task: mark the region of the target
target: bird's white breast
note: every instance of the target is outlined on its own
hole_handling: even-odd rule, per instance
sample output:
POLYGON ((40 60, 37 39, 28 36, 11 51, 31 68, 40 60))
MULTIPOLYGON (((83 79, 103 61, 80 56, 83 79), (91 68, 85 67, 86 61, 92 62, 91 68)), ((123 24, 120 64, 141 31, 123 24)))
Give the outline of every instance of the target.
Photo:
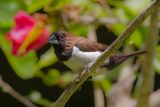
POLYGON ((76 72, 83 70, 88 64, 96 60, 101 54, 102 53, 98 51, 92 52, 85 52, 81 51, 76 47, 74 45, 72 55, 70 59, 69 60, 64 62, 65 66, 66 65, 72 70, 76 72))

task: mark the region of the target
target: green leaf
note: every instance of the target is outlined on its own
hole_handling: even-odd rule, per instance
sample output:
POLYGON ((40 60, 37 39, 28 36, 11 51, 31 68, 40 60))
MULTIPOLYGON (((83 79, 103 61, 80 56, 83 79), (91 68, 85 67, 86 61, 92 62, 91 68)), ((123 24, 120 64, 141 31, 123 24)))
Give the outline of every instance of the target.
POLYGON ((52 1, 50 0, 29 0, 31 1, 27 3, 27 8, 28 12, 32 13, 41 9, 46 5, 50 3, 52 1))
POLYGON ((23 1, 21 0, 14 0, 16 1, 12 0, 1 0, 0 5, 0 22, 5 22, 3 21, 8 22, 9 21, 10 22, 15 14, 17 14, 15 13, 19 10, 25 9, 25 5, 23 1))
POLYGON ((151 1, 152 0, 127 0, 123 3, 125 3, 125 5, 129 11, 127 12, 131 11, 130 12, 135 15, 137 14, 145 8, 151 1))
POLYGON ((88 32, 87 28, 88 30, 88 27, 87 26, 78 24, 76 23, 72 23, 71 25, 70 23, 69 30, 69 31, 78 36, 86 36, 88 32))
POLYGON ((52 0, 52 5, 53 9, 59 10, 60 8, 60 10, 66 5, 71 3, 73 1, 71 0, 52 0))
POLYGON ((123 32, 126 27, 126 25, 122 24, 114 24, 112 27, 112 31, 117 35, 119 35, 123 32))
MULTIPOLYGON (((120 10, 123 14, 124 12, 124 15, 129 19, 127 20, 132 20, 139 12, 140 14, 140 10, 141 12, 150 2, 150 0, 140 0, 142 1, 138 0, 126 0, 120 1, 112 0, 108 0, 108 3, 114 6, 115 7, 114 10, 115 10, 117 15, 117 11, 120 12, 120 10)), ((119 16, 121 17, 120 14, 119 16)))
POLYGON ((33 77, 35 73, 35 66, 37 62, 37 58, 35 52, 30 52, 25 55, 20 57, 16 56, 13 56, 11 53, 11 48, 10 43, 5 39, 5 35, 4 37, 1 33, 0 36, 0 45, 7 59, 11 66, 14 70, 16 74, 20 77, 24 79, 28 79, 33 77))
POLYGON ((38 68, 41 68, 46 67, 56 62, 57 62, 57 58, 55 54, 54 53, 53 47, 52 49, 51 47, 48 51, 41 56, 40 55, 40 59, 37 65, 38 68))
POLYGON ((59 82, 60 76, 60 72, 58 70, 52 69, 53 70, 49 70, 49 73, 48 71, 47 75, 44 76, 43 80, 45 83, 46 84, 49 86, 53 86, 53 85, 57 84, 58 80, 59 82))
POLYGON ((29 96, 29 97, 31 100, 32 101, 35 103, 44 107, 51 107, 52 103, 52 102, 47 99, 42 97, 41 93, 37 91, 32 91, 29 96))
POLYGON ((137 46, 137 47, 141 47, 141 46, 143 42, 142 36, 140 32, 138 31, 140 30, 138 30, 134 31, 134 32, 127 41, 129 44, 133 44, 137 46))
MULTIPOLYGON (((143 42, 144 37, 143 36, 142 34, 144 34, 141 30, 138 30, 134 31, 134 32, 127 41, 127 43, 132 44, 133 44, 138 47, 142 47, 141 46, 143 42)), ((112 28, 113 32, 117 35, 119 35, 123 32, 126 27, 126 25, 122 24, 116 24, 112 26, 112 28)))
POLYGON ((111 83, 108 78, 104 75, 99 75, 95 76, 92 80, 96 83, 99 83, 105 92, 109 91, 109 89, 110 89, 112 84, 111 83))

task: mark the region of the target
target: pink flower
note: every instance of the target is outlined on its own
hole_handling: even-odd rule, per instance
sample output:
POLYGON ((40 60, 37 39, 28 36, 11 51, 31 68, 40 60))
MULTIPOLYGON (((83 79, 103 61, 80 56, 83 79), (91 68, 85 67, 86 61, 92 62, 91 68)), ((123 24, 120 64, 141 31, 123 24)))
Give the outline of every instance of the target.
POLYGON ((22 11, 21 11, 17 13, 17 14, 14 18, 15 24, 14 29, 13 27, 7 35, 7 38, 11 41, 12 45, 12 53, 15 55, 22 55, 26 53, 31 50, 36 50, 42 47, 47 41, 49 34, 48 30, 45 28, 44 21, 41 19, 35 18, 26 13, 22 11))

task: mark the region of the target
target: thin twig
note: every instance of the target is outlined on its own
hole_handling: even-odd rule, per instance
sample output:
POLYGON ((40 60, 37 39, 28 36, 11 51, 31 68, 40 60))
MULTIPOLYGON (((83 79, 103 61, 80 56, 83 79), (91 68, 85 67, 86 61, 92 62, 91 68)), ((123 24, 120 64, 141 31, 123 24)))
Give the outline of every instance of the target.
POLYGON ((137 106, 135 107, 149 107, 149 98, 153 88, 154 80, 154 73, 153 62, 155 55, 155 48, 157 44, 158 40, 158 19, 159 13, 157 8, 157 12, 156 10, 151 16, 150 23, 149 34, 146 40, 145 45, 145 50, 147 50, 147 52, 144 57, 144 61, 142 69, 142 81, 140 90, 140 94, 138 98, 137 106))
POLYGON ((74 93, 87 79, 90 75, 94 74, 96 70, 100 65, 104 63, 104 62, 110 55, 124 44, 124 42, 143 21, 152 13, 158 8, 159 5, 160 7, 160 1, 158 0, 156 0, 152 2, 141 14, 136 17, 133 21, 119 37, 108 47, 98 59, 94 62, 90 68, 87 68, 79 75, 78 76, 66 89, 61 95, 58 99, 53 106, 56 107, 64 107, 67 102, 74 93))
POLYGON ((13 89, 10 85, 3 81, 2 77, 0 75, 0 87, 1 87, 3 92, 7 93, 16 99, 27 107, 38 107, 34 104, 28 99, 13 89))

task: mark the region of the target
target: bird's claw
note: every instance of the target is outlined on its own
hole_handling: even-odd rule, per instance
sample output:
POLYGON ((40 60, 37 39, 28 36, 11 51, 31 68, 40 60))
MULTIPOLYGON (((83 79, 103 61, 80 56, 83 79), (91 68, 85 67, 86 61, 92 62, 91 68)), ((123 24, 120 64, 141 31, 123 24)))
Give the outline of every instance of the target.
POLYGON ((91 68, 94 63, 95 62, 90 62, 92 63, 89 63, 86 67, 88 73, 92 76, 96 73, 91 73, 90 70, 91 72, 91 68))

